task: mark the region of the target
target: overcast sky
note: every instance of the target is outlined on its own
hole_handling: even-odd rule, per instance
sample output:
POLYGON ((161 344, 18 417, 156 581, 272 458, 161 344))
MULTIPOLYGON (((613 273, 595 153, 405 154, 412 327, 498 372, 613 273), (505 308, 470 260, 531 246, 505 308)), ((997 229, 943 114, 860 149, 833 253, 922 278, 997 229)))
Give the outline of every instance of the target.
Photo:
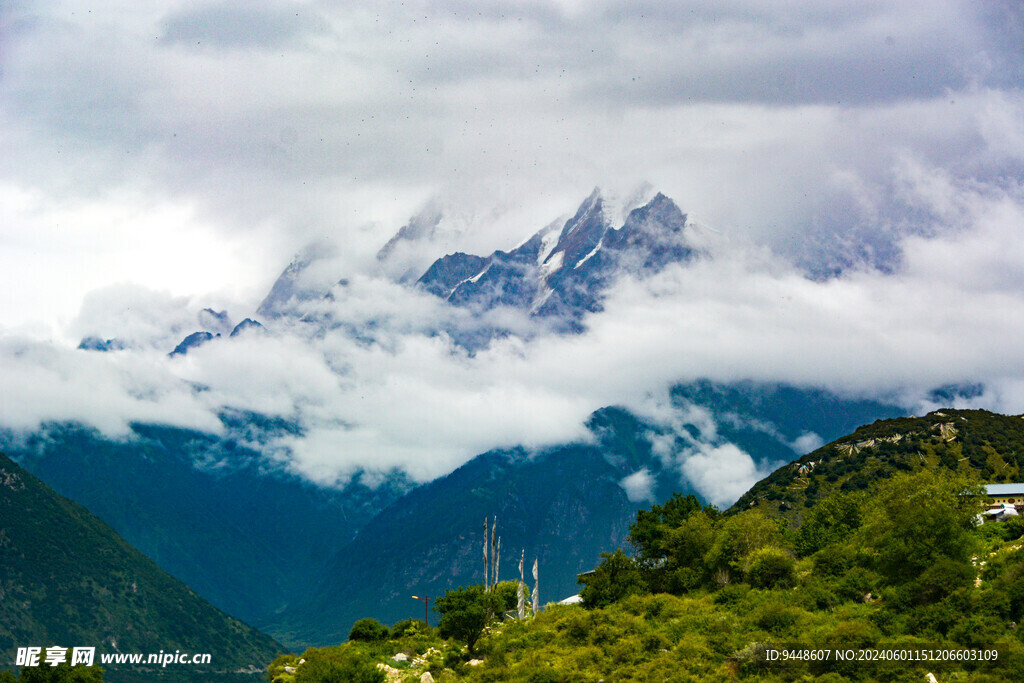
POLYGON ((1024 336, 1024 12, 1016 1, 780 2, 733 0, 686 2, 471 2, 463 0, 355 3, 273 0, 190 2, 15 0, 0 5, 0 327, 6 358, 36 358, 8 375, 3 419, 26 428, 46 417, 86 419, 111 429, 139 416, 209 426, 210 397, 191 397, 173 381, 221 378, 224 403, 277 399, 326 412, 345 409, 366 429, 325 428, 296 447, 310 472, 337 473, 339 465, 321 454, 345 443, 356 462, 390 438, 394 462, 431 477, 487 447, 520 441, 542 443, 578 436, 581 416, 600 405, 655 394, 669 381, 703 374, 819 383, 860 392, 891 392, 947 381, 986 381, 991 406, 1024 411, 1020 341, 1024 336), (624 283, 589 334, 451 361, 451 351, 421 332, 433 305, 377 279, 373 255, 408 219, 428 205, 444 208, 448 237, 432 248, 484 251, 512 246, 578 205, 595 185, 623 193, 647 181, 708 227, 717 258, 650 283, 624 283), (252 373, 213 357, 169 365, 154 351, 190 332, 199 308, 228 309, 235 321, 250 315, 294 253, 324 237, 338 247, 332 278, 357 278, 351 317, 385 307, 397 341, 358 376, 375 389, 373 406, 336 381, 334 362, 365 351, 286 337, 254 342, 259 358, 289 345, 296 366, 267 372, 265 394, 241 381, 252 373), (400 436, 411 415, 398 411, 389 425, 375 411, 394 402, 393 386, 422 388, 421 400, 460 404, 425 454, 417 438, 400 436), (72 348, 84 332, 142 338, 154 352, 85 359, 72 348), (97 382, 107 383, 110 410, 69 397, 97 382), (522 407, 516 418, 473 412, 496 397, 522 407), (15 393, 15 376, 42 384, 34 401, 15 393))

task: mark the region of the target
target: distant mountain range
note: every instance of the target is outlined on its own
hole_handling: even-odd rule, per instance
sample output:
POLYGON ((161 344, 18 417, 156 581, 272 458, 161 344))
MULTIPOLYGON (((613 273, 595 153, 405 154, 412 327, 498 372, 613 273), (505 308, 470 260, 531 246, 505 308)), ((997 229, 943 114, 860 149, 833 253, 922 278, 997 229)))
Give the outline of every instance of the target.
POLYGON ((218 680, 258 680, 262 669, 283 649, 278 642, 215 608, 117 535, 115 531, 80 505, 62 497, 16 463, 0 453, 0 595, 4 604, 0 614, 0 651, 11 657, 2 667, 12 664, 17 647, 96 647, 95 665, 100 665, 99 653, 154 653, 163 652, 211 653, 210 666, 134 667, 115 665, 107 666, 106 681, 171 680, 181 681, 218 680))
MULTIPOLYGON (((401 272, 399 278, 481 317, 508 308, 534 319, 546 332, 577 333, 584 329, 584 315, 602 311, 605 292, 623 276, 642 278, 658 272, 671 263, 686 264, 701 254, 690 242, 688 218, 671 199, 660 193, 641 199, 636 197, 624 207, 615 206, 596 188, 561 227, 551 224, 509 251, 496 250, 486 257, 458 252, 440 257, 419 276, 401 272)), ((256 312, 263 319, 288 317, 312 320, 319 324, 330 324, 309 315, 310 304, 331 296, 324 283, 308 276, 314 265, 334 255, 332 249, 320 243, 309 245, 285 268, 256 312)), ((399 250, 408 250, 429 237, 443 216, 437 210, 410 220, 377 254, 384 264, 399 250)), ((494 338, 517 332, 490 317, 472 331, 437 324, 457 343, 469 349, 483 348, 494 338)), ((345 285, 347 281, 341 274, 331 285, 345 285)))

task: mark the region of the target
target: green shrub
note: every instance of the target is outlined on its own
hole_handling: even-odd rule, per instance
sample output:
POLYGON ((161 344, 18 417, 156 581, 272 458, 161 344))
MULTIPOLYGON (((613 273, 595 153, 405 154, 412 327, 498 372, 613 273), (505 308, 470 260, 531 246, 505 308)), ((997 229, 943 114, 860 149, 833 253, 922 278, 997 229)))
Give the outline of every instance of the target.
POLYGON ((789 553, 779 548, 769 546, 755 550, 750 556, 748 560, 747 579, 753 587, 770 589, 791 587, 794 582, 794 560, 789 553))
POLYGON ((610 645, 609 652, 613 661, 617 664, 624 665, 632 665, 639 661, 645 649, 642 642, 637 636, 634 635, 618 639, 610 645))
POLYGON ((938 601, 958 590, 972 585, 976 574, 974 567, 968 560, 960 561, 944 558, 938 560, 924 571, 912 584, 916 587, 918 604, 925 604, 938 601))
POLYGON ((769 601, 756 612, 755 623, 758 628, 780 635, 789 632, 796 623, 801 613, 800 609, 775 601, 769 601))
POLYGON ((395 623, 390 630, 390 639, 400 639, 410 635, 416 634, 426 630, 426 624, 421 620, 407 618, 395 623))
POLYGON ((757 509, 741 512, 726 518, 720 525, 713 544, 706 557, 706 562, 711 573, 720 572, 741 572, 745 561, 754 551, 766 546, 781 546, 782 536, 779 521, 769 517, 757 509))
POLYGON ((723 587, 714 594, 713 599, 713 603, 721 605, 733 605, 741 601, 750 592, 750 586, 745 584, 731 584, 723 587))
POLYGON ((1011 609, 1009 598, 1005 592, 997 590, 984 590, 977 596, 977 613, 991 619, 1002 620, 1010 619, 1011 609))
POLYGON ((879 577, 871 571, 858 567, 854 567, 843 575, 836 585, 835 593, 841 600, 848 601, 863 602, 868 594, 875 592, 879 577))
POLYGON ((834 609, 839 602, 839 599, 832 589, 818 580, 812 580, 802 586, 797 595, 801 605, 810 610, 821 611, 830 611, 834 609))
POLYGON ((385 640, 389 637, 389 629, 374 618, 364 618, 355 622, 349 634, 349 641, 364 641, 369 642, 385 640))
POLYGON ((515 680, 522 681, 526 683, 579 683, 585 679, 578 673, 556 668, 552 666, 535 666, 521 668, 517 673, 515 680))
POLYGON ((1010 614, 1011 618, 1018 622, 1024 619, 1024 570, 1008 577, 1001 582, 1010 605, 1010 614))
POLYGON ((848 539, 854 530, 861 526, 860 498, 850 494, 836 494, 823 499, 806 514, 796 533, 795 550, 802 556, 807 556, 848 539))
POLYGON ((949 630, 948 638, 965 647, 981 649, 989 648, 1004 633, 1006 628, 1005 624, 985 616, 976 614, 963 615, 960 621, 949 630))
POLYGON ((1012 518, 999 526, 1003 536, 1006 541, 1014 541, 1024 536, 1024 517, 1017 516, 1012 518))
POLYGON ((855 565, 854 550, 848 546, 833 546, 814 554, 812 560, 815 574, 830 577, 841 577, 855 565))
POLYGON ((906 623, 908 632, 925 637, 944 636, 970 613, 971 606, 968 591, 961 591, 952 594, 941 601, 920 606, 913 609, 908 613, 906 623))
POLYGON ((861 620, 844 620, 837 624, 828 638, 827 642, 834 647, 860 649, 869 648, 875 646, 881 638, 881 633, 872 623, 861 620))
POLYGON ((385 683, 386 679, 384 672, 379 669, 366 656, 347 646, 333 648, 311 649, 306 651, 303 656, 306 661, 297 667, 294 683, 385 683))

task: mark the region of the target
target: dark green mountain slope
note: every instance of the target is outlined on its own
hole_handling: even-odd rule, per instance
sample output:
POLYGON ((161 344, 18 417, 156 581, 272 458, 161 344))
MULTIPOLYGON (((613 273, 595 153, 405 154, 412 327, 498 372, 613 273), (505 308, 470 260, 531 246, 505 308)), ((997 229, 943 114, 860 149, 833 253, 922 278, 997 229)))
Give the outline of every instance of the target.
POLYGON ((166 652, 211 653, 212 664, 204 671, 190 665, 154 672, 133 672, 124 667, 110 666, 106 680, 143 681, 160 675, 178 678, 233 679, 232 672, 264 667, 282 647, 273 639, 218 610, 127 543, 108 526, 83 507, 62 497, 7 457, 0 454, 0 594, 4 603, 0 615, 0 651, 13 665, 16 648, 30 646, 97 647, 97 663, 101 652, 148 653, 166 652))
POLYGON ((656 496, 667 496, 678 484, 678 477, 664 471, 651 455, 643 424, 621 409, 606 409, 595 414, 590 426, 599 437, 598 443, 569 445, 534 454, 520 450, 492 452, 479 456, 449 475, 416 489, 375 518, 339 555, 308 603, 285 613, 272 630, 286 642, 326 644, 345 640, 354 620, 370 615, 390 622, 422 613, 422 604, 411 599, 411 594, 437 596, 447 589, 482 581, 483 521, 497 515, 501 544, 500 579, 518 577, 517 563, 523 550, 529 567, 539 557, 541 601, 559 600, 576 592, 576 574, 597 565, 602 550, 622 544, 636 510, 645 502, 630 502, 619 480, 647 465, 658 483, 656 496))
POLYGON ((1019 482, 1024 476, 1024 419, 1020 416, 1005 416, 982 410, 942 409, 923 416, 880 420, 859 428, 851 434, 826 445, 777 470, 754 486, 735 503, 732 511, 758 507, 780 512, 791 519, 800 519, 803 510, 836 491, 854 491, 866 489, 875 482, 901 471, 908 472, 939 467, 974 475, 986 483, 1019 482))
MULTIPOLYGON (((6 454, 59 492, 83 505, 114 528, 122 537, 216 606, 255 625, 313 587, 330 558, 374 515, 408 489, 401 479, 372 490, 355 482, 341 490, 320 488, 289 475, 268 470, 266 459, 233 439, 182 429, 149 425, 134 425, 132 438, 120 441, 107 439, 95 431, 76 425, 54 425, 8 446, 6 454)), ((259 415, 237 416, 227 426, 234 432, 251 431, 250 440, 271 429, 288 428, 265 424, 259 415)))

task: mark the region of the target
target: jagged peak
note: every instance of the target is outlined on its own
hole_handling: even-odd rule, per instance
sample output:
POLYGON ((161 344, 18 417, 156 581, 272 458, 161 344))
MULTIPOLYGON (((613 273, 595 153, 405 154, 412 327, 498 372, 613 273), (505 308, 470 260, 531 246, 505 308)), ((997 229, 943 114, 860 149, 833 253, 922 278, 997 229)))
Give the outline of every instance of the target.
POLYGON ((227 311, 225 310, 217 311, 212 308, 208 307, 201 310, 197 315, 197 320, 203 330, 216 333, 227 333, 232 329, 233 324, 227 311))
POLYGON ((431 200, 416 214, 410 217, 406 224, 401 227, 381 248, 376 255, 377 261, 385 261, 392 255, 401 242, 415 242, 421 240, 433 238, 444 216, 444 211, 440 204, 437 200, 431 200))
POLYGON ((265 330, 264 326, 258 321, 250 318, 246 318, 233 328, 229 336, 233 338, 250 330, 265 330))
POLYGON ((338 245, 324 237, 307 244, 297 253, 274 283, 270 291, 255 312, 265 319, 277 318, 285 314, 291 303, 320 297, 329 284, 323 281, 323 273, 318 273, 316 277, 310 276, 311 266, 318 262, 325 262, 337 256, 339 252, 338 245))
POLYGON ((659 191, 652 199, 643 205, 631 210, 625 221, 624 226, 632 221, 638 220, 646 220, 652 216, 656 217, 659 221, 673 226, 684 227, 687 217, 673 200, 659 191))
POLYGON ((590 194, 580 205, 573 217, 566 221, 563 227, 559 237, 560 242, 587 223, 587 219, 599 213, 603 213, 603 206, 604 202, 603 195, 600 188, 596 186, 590 194))

